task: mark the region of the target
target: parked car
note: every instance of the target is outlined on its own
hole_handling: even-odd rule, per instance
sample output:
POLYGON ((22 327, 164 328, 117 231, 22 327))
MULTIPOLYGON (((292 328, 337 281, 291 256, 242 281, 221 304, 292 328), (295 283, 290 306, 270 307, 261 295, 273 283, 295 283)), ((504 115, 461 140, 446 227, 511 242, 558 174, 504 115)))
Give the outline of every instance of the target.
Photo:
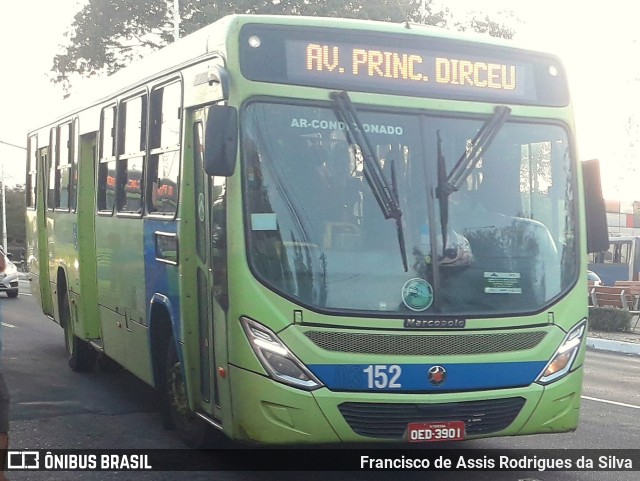
POLYGON ((588 270, 587 273, 587 278, 589 282, 589 284, 596 285, 602 285, 602 281, 600 277, 595 272, 588 270))
POLYGON ((5 292, 9 298, 16 298, 19 293, 19 283, 18 285, 19 273, 15 264, 10 260, 10 256, 5 253, 4 249, 0 245, 0 255, 5 256, 6 267, 5 271, 0 274, 0 292, 5 292))

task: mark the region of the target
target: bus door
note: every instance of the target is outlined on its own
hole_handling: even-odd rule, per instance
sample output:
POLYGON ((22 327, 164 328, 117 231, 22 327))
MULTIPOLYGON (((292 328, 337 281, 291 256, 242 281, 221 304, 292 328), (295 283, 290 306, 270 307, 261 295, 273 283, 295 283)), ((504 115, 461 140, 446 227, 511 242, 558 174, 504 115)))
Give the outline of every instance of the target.
POLYGON ((55 204, 54 198, 55 182, 55 172, 54 157, 51 152, 55 147, 41 151, 42 158, 38 160, 43 167, 43 173, 45 178, 44 187, 44 202, 41 203, 42 208, 39 213, 39 225, 45 228, 39 229, 38 240, 40 263, 39 262, 40 285, 40 292, 44 314, 54 316, 53 299, 49 261, 54 257, 52 252, 54 248, 53 233, 54 222, 53 215, 53 211, 55 204))
POLYGON ((36 217, 37 229, 33 230, 36 234, 33 246, 35 251, 30 263, 30 271, 35 274, 32 284, 33 295, 40 298, 42 309, 44 314, 54 316, 53 308, 48 260, 49 258, 49 238, 48 233, 51 228, 47 214, 47 205, 49 174, 49 147, 42 147, 37 152, 37 162, 39 174, 39 181, 43 187, 38 193, 38 198, 36 206, 36 217))
POLYGON ((221 399, 215 366, 227 364, 220 358, 225 347, 226 285, 225 198, 226 179, 221 177, 210 177, 204 172, 202 155, 204 147, 204 127, 208 108, 201 108, 193 111, 187 123, 192 129, 194 177, 194 194, 196 235, 197 271, 197 302, 199 326, 200 366, 200 387, 201 405, 210 409, 209 413, 217 420, 221 420, 221 399))
POLYGON ((75 192, 76 200, 77 220, 73 227, 73 237, 74 247, 77 251, 78 261, 79 292, 82 297, 83 301, 78 303, 80 328, 86 337, 94 339, 101 338, 100 325, 100 315, 98 307, 97 298, 95 243, 95 172, 97 160, 97 131, 79 135, 79 153, 77 169, 71 175, 89 180, 89 191, 75 192))

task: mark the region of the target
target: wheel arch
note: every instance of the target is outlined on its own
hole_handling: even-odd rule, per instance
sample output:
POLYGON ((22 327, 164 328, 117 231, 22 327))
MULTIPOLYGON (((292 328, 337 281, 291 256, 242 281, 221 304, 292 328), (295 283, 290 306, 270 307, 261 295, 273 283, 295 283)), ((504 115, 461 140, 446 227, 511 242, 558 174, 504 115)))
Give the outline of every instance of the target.
MULTIPOLYGON (((56 320, 61 327, 66 328, 66 324, 67 320, 62 318, 61 311, 61 307, 67 294, 68 288, 67 275, 63 266, 58 266, 56 274, 56 286, 55 290, 56 294, 56 303, 55 308, 56 320)), ((73 325, 73 309, 69 306, 69 321, 72 327, 73 325)))
POLYGON ((182 358, 182 351, 179 347, 179 338, 178 334, 177 323, 171 314, 172 310, 170 301, 166 296, 159 294, 155 294, 152 298, 150 303, 149 318, 149 330, 150 352, 152 365, 153 383, 154 387, 158 389, 164 389, 165 385, 164 373, 168 348, 171 341, 175 342, 175 347, 180 359, 182 358))

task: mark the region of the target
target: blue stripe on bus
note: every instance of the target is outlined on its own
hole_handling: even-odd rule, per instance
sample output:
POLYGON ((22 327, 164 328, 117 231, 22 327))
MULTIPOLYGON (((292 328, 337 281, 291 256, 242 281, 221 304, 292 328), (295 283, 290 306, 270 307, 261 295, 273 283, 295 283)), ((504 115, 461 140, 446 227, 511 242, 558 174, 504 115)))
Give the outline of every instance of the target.
MULTIPOLYGON (((175 233, 177 227, 176 222, 144 219, 144 252, 145 274, 145 297, 147 308, 149 310, 151 300, 155 294, 161 294, 171 301, 166 306, 171 310, 170 315, 177 333, 181 332, 180 329, 180 302, 178 281, 177 266, 158 261, 156 258, 156 245, 155 232, 175 233)), ((149 318, 149 312, 147 312, 147 321, 149 318)))
POLYGON ((331 365, 319 364, 307 366, 316 377, 331 390, 362 391, 379 391, 394 392, 411 391, 415 392, 426 391, 432 392, 445 391, 500 389, 526 386, 534 382, 546 365, 546 361, 530 361, 528 362, 482 363, 475 364, 381 364, 377 365, 357 364, 343 364, 331 365), (435 385, 429 381, 429 369, 437 365, 443 367, 446 371, 445 379, 441 384, 435 385))

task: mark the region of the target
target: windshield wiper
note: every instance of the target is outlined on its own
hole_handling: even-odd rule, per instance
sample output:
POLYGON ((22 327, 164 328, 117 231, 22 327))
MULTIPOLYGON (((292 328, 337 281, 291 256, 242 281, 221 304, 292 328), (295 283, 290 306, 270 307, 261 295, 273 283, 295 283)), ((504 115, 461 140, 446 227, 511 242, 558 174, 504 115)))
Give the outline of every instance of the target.
POLYGON ((380 208, 385 219, 394 219, 396 223, 397 234, 404 270, 408 272, 408 265, 402 220, 402 212, 399 200, 394 161, 391 162, 391 184, 386 178, 373 148, 347 92, 331 92, 330 97, 335 103, 340 120, 344 122, 351 142, 359 146, 364 161, 364 176, 380 208))
POLYGON ((446 163, 442 152, 440 132, 437 132, 437 156, 438 184, 436 190, 436 196, 439 200, 439 205, 443 244, 443 255, 444 257, 447 244, 448 216, 448 202, 449 196, 460 188, 489 147, 502 126, 511 112, 511 108, 504 106, 497 106, 494 115, 483 124, 469 146, 454 166, 449 174, 446 173, 446 163))

